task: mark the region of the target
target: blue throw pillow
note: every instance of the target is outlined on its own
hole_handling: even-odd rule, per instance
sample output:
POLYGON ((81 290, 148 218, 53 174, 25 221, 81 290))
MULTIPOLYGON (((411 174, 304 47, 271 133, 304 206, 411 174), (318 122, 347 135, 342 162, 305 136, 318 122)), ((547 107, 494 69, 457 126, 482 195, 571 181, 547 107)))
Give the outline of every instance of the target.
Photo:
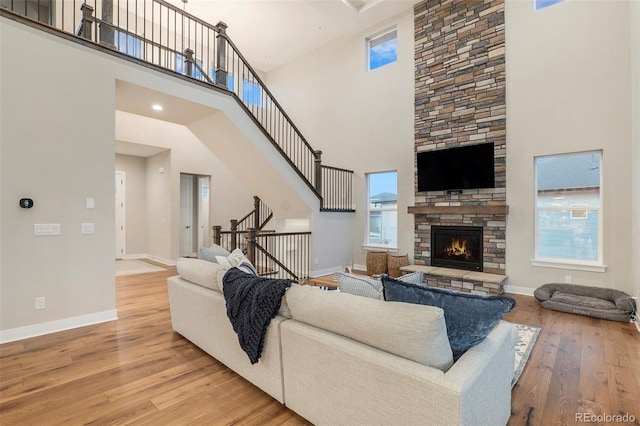
POLYGON ((435 306, 443 308, 448 337, 455 361, 468 349, 480 343, 500 321, 516 304, 514 299, 504 296, 486 296, 448 290, 440 288, 420 286, 404 282, 388 277, 383 277, 384 295, 385 300, 435 306))

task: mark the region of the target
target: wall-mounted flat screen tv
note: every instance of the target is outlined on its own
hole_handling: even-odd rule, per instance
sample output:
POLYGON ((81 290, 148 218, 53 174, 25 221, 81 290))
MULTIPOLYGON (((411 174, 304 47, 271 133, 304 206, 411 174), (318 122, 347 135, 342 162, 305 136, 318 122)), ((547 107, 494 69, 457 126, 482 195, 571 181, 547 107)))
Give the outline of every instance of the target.
POLYGON ((479 188, 495 188, 494 155, 494 143, 489 143, 479 144, 440 150, 421 152, 417 153, 418 192, 429 191, 456 190, 479 188))

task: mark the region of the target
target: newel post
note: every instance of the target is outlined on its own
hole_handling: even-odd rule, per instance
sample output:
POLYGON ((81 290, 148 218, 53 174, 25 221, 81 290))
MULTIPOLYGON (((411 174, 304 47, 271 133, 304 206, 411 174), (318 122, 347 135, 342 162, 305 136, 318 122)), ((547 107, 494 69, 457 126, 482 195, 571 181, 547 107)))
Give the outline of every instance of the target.
POLYGON ((255 228, 250 228, 246 231, 248 232, 247 237, 248 246, 247 247, 247 257, 251 263, 251 264, 255 265, 256 253, 256 236, 257 232, 255 228))
POLYGON ((113 0, 102 0, 102 22, 99 26, 100 39, 98 41, 103 44, 106 44, 112 47, 115 47, 115 43, 114 39, 115 31, 113 25, 113 0))
POLYGON ((237 246, 237 234, 238 220, 236 219, 231 219, 230 222, 230 232, 231 230, 230 239, 230 251, 236 250, 237 246))
POLYGON ((82 24, 80 36, 85 39, 92 40, 92 25, 95 20, 93 15, 94 11, 94 8, 86 3, 81 4, 82 18, 82 24))
POLYGON ((261 221, 260 214, 260 199, 258 196, 254 196, 254 224, 255 228, 259 229, 261 228, 261 224, 260 219, 261 221))
POLYGON ((226 88, 227 86, 227 55, 226 48, 227 50, 226 30, 228 27, 224 22, 220 21, 216 26, 218 28, 217 41, 217 56, 216 61, 215 82, 217 85, 221 85, 226 88))
POLYGON ((322 196, 322 164, 321 160, 322 152, 321 150, 317 150, 313 152, 315 159, 314 158, 315 168, 315 188, 318 193, 322 196))
POLYGON ((221 245, 221 228, 223 228, 219 225, 215 225, 212 227, 213 231, 213 243, 217 245, 221 245))
POLYGON ((185 70, 185 74, 191 77, 195 74, 193 74, 194 62, 195 64, 194 56, 194 52, 191 48, 187 48, 184 52, 185 58, 185 63, 186 65, 185 70))

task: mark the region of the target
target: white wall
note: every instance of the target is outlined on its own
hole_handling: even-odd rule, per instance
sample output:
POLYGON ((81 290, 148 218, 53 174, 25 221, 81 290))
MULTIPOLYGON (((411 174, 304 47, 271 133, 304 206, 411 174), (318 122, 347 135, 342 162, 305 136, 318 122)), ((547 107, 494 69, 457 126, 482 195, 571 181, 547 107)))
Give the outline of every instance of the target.
POLYGON ((632 190, 633 208, 632 212, 633 222, 633 256, 632 260, 634 267, 633 277, 635 296, 640 296, 640 2, 631 2, 631 12, 629 15, 631 26, 631 38, 632 66, 631 70, 632 82, 632 88, 631 92, 632 98, 633 153, 632 160, 633 179, 632 190))
POLYGON ((564 282, 565 275, 571 275, 573 283, 615 288, 632 292, 631 186, 631 90, 630 2, 590 1, 567 0, 534 13, 531 1, 506 1, 507 126, 507 201, 510 208, 507 229, 507 272, 510 286, 528 293, 545 282, 564 282), (605 273, 534 267, 530 263, 534 251, 533 178, 533 160, 536 156, 603 149, 603 234, 605 273))
POLYGON ((115 318, 114 225, 114 84, 95 84, 96 81, 109 81, 110 70, 95 61, 82 61, 91 53, 79 52, 80 46, 69 47, 66 43, 42 32, 25 31, 26 26, 0 17, 2 114, 0 134, 2 157, 0 166, 2 206, 0 224, 2 231, 0 254, 2 265, 0 280, 0 342, 54 330, 115 318), (34 236, 34 224, 61 224, 61 236, 34 236), (35 205, 29 210, 18 208, 18 200, 23 197, 33 198, 35 205), (95 223, 95 234, 81 235, 81 223, 95 223), (46 307, 42 310, 34 310, 35 297, 45 297, 46 307), (86 198, 95 198, 95 209, 86 209, 86 198))
POLYGON ((399 251, 413 256, 414 232, 413 216, 407 213, 407 207, 414 204, 414 143, 413 139, 414 99, 414 39, 413 10, 405 13, 356 35, 339 39, 268 74, 266 83, 312 146, 323 151, 323 164, 354 170, 353 194, 356 211, 353 221, 352 260, 357 264, 364 264, 366 254, 362 247, 365 239, 365 173, 398 170, 398 217, 399 251), (398 37, 398 61, 370 72, 366 70, 365 38, 392 25, 397 25, 398 37))

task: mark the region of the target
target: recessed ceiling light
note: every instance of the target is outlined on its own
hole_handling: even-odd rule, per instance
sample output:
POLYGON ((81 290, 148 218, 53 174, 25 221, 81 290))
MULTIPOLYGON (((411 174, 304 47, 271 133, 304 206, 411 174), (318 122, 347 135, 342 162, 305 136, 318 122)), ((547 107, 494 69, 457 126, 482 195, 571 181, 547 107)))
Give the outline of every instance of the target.
POLYGON ((162 111, 163 109, 162 105, 158 104, 153 104, 152 107, 153 110, 158 111, 162 111))

